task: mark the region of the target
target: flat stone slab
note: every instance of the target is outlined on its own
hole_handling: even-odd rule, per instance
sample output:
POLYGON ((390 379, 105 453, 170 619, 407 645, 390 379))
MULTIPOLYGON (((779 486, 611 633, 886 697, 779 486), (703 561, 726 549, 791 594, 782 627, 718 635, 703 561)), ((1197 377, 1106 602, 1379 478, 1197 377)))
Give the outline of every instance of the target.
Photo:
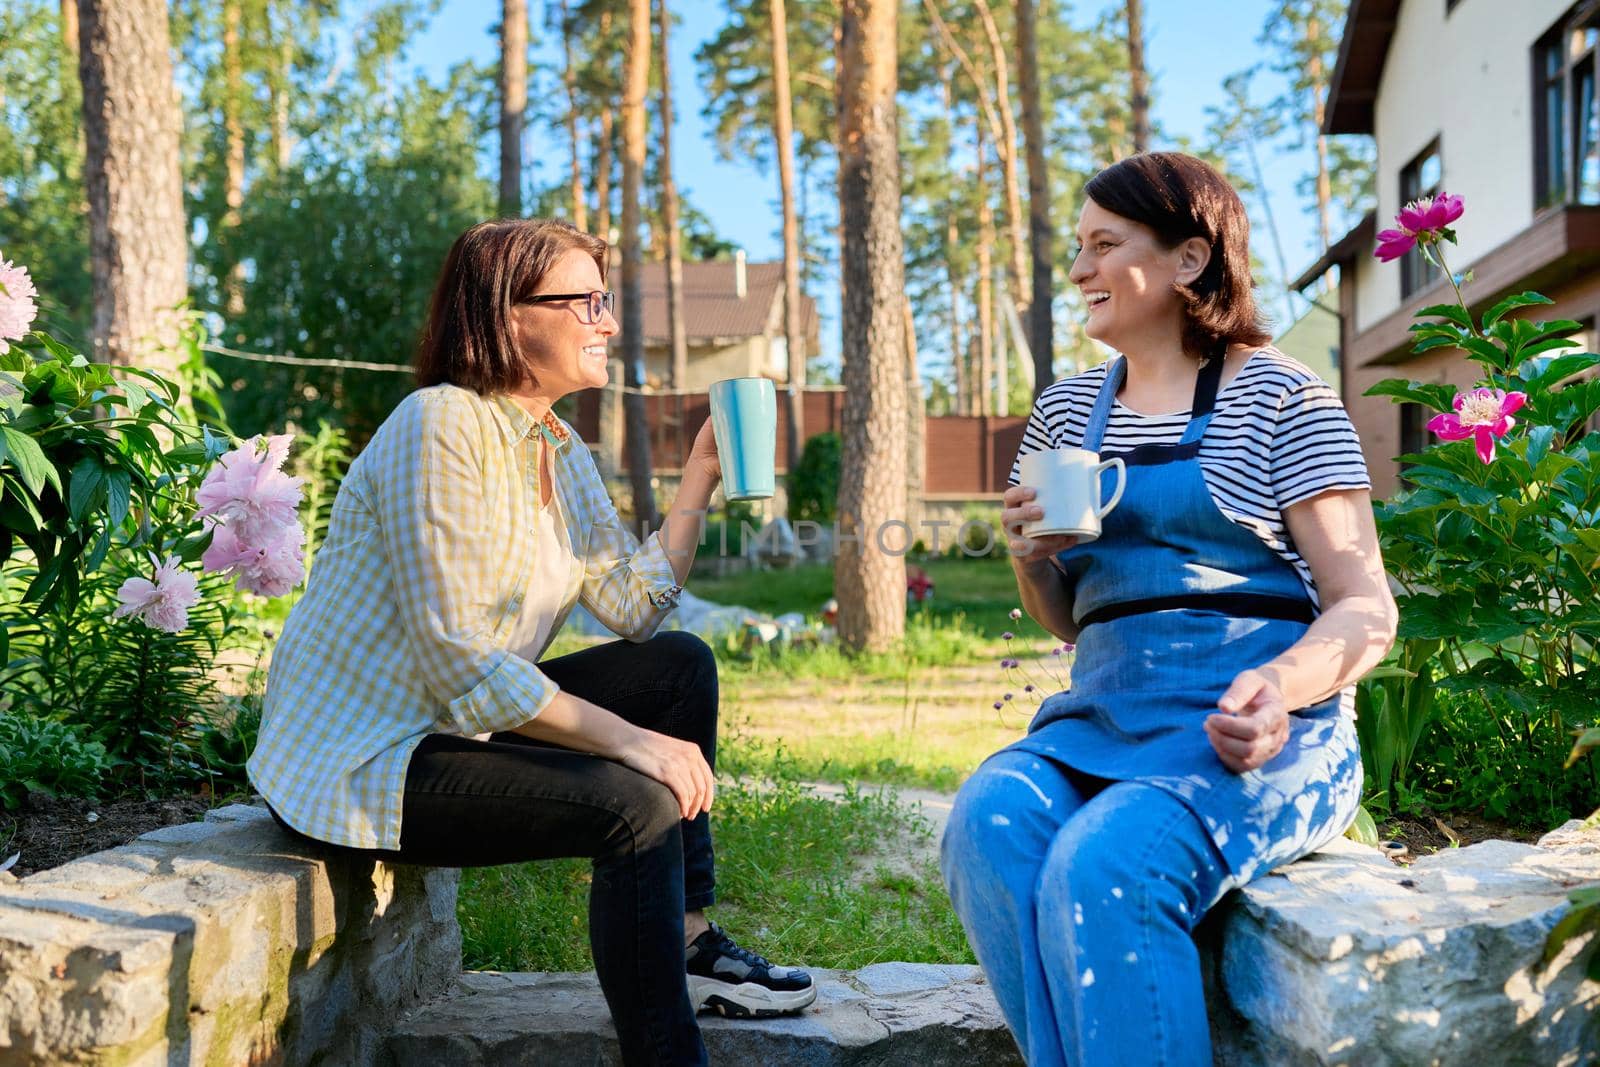
POLYGON ((1222 947, 1212 958, 1210 1003, 1218 1063, 1243 1067, 1347 1064, 1353 1067, 1481 1067, 1522 1064, 1563 1067, 1600 1063, 1600 985, 1584 975, 1595 935, 1576 937, 1551 962, 1543 960, 1547 934, 1569 909, 1568 894, 1578 886, 1600 882, 1600 831, 1573 820, 1534 844, 1488 841, 1423 857, 1406 867, 1395 866, 1375 850, 1340 839, 1326 849, 1255 882, 1236 895, 1217 927, 1222 947))
MULTIPOLYGON (((980 969, 974 967, 884 962, 854 971, 812 971, 819 984, 818 1000, 800 1015, 760 1020, 732 1020, 705 1012, 700 1021, 712 1064, 779 1064, 807 1067, 914 1065, 918 1067, 1005 1067, 1022 1062, 980 969)), ((398 1067, 477 1067, 548 1064, 612 1067, 622 1063, 610 1015, 594 974, 468 972, 451 993, 413 1011, 399 1023, 387 1047, 398 1067)))

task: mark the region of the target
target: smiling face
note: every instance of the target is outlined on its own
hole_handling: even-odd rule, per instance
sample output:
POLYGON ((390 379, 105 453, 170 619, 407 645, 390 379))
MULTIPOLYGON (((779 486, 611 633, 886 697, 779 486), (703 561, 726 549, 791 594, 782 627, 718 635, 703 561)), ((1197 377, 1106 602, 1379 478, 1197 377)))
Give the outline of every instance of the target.
POLYGON ((1209 258, 1209 246, 1203 238, 1191 238, 1168 250, 1150 227, 1111 212, 1087 198, 1075 230, 1080 248, 1068 277, 1081 290, 1089 309, 1084 331, 1092 338, 1123 352, 1145 340, 1179 334, 1183 319, 1183 302, 1174 290, 1175 285, 1187 285, 1201 274, 1209 258))
MULTIPOLYGON (((533 394, 553 401, 578 390, 603 387, 608 383, 607 344, 621 329, 610 311, 603 311, 598 322, 586 324, 585 300, 581 299, 538 304, 520 303, 511 308, 512 325, 521 354, 537 383, 530 389, 533 394)), ((581 249, 571 249, 562 255, 540 281, 534 295, 574 293, 583 294, 606 287, 593 256, 581 249)))

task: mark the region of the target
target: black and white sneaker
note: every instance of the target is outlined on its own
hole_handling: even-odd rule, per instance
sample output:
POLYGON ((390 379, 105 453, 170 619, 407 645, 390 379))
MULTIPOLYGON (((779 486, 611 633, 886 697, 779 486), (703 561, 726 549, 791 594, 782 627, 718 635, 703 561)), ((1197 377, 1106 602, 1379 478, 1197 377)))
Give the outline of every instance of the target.
POLYGON ((816 999, 816 987, 809 974, 796 968, 776 966, 758 954, 739 946, 714 922, 707 931, 699 935, 686 950, 686 963, 691 1001, 696 1011, 709 1007, 724 1016, 738 1018, 767 1017, 800 1011, 816 999))

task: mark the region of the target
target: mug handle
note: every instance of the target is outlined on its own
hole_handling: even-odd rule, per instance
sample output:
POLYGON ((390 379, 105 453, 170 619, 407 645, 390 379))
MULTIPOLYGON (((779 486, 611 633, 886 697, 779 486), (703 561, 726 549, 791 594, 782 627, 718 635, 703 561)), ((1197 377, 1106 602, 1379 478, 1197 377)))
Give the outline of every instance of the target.
POLYGON ((1098 488, 1100 475, 1105 471, 1114 467, 1118 472, 1116 488, 1110 500, 1103 503, 1096 511, 1097 518, 1102 518, 1113 509, 1122 497, 1126 483, 1126 470, 1123 460, 1119 457, 1114 457, 1096 465, 1093 469, 1093 475, 1098 488))

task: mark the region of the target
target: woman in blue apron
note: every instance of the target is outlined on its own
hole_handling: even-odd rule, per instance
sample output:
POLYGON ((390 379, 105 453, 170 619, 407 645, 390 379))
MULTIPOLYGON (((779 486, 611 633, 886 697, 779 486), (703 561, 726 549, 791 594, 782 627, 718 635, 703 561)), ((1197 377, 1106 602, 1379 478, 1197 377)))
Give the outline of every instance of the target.
POLYGON ((987 760, 961 789, 942 844, 943 870, 953 901, 1019 1046, 1032 1065, 1210 1064, 1209 1032, 1193 928, 1225 892, 1319 847, 1347 829, 1359 803, 1361 768, 1348 688, 1380 659, 1394 639, 1395 609, 1383 574, 1359 444, 1334 392, 1309 370, 1268 346, 1250 294, 1247 218, 1238 197, 1217 172, 1192 156, 1158 153, 1132 157, 1101 173, 1087 185, 1072 276, 1091 307, 1085 332, 1120 353, 1104 366, 1058 382, 1039 397, 1021 451, 1077 447, 1124 459, 1127 488, 1094 540, 1023 536, 1021 525, 1042 516, 1034 487, 1012 484, 1003 513, 1024 607, 1044 628, 1077 647, 1070 689, 1045 699, 1025 738, 987 760))

